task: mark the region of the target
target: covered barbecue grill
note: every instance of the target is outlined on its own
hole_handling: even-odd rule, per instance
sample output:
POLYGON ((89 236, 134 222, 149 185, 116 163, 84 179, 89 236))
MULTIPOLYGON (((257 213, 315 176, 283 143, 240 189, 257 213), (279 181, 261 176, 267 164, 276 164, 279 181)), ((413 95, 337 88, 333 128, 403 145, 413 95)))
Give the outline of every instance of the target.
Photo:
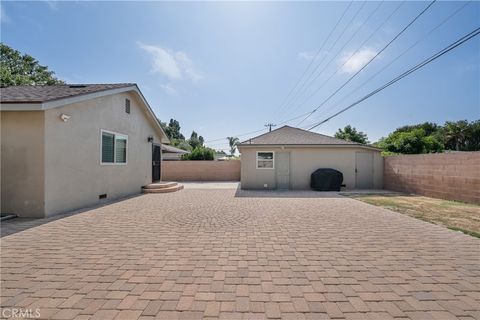
POLYGON ((328 168, 321 168, 314 171, 311 175, 311 183, 310 185, 313 190, 320 191, 340 191, 343 181, 343 176, 342 172, 334 169, 328 168))

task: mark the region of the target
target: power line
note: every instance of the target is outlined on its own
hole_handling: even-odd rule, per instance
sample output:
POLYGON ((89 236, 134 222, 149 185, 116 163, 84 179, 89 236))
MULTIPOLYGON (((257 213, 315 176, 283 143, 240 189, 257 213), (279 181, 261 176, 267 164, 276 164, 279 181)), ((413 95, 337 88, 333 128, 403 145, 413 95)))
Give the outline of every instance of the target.
POLYGON ((296 125, 298 126, 306 120, 314 113, 334 96, 342 89, 362 71, 376 58, 383 52, 401 35, 430 8, 437 0, 434 0, 429 3, 429 5, 424 9, 411 21, 398 33, 374 56, 361 68, 354 74, 336 90, 322 102, 319 106, 314 109, 303 119, 296 125))
MULTIPOLYGON (((333 29, 332 29, 320 48, 316 53, 314 57, 310 63, 304 71, 302 75, 298 80, 296 84, 290 91, 286 98, 288 98, 297 86, 301 83, 303 78, 317 58, 336 29, 353 3, 353 1, 351 1, 342 14, 335 25, 333 29)), ((306 112, 304 113, 284 121, 275 124, 280 125, 288 123, 299 119, 309 114, 311 112, 306 112)), ((377 32, 379 28, 385 24, 398 9, 402 6, 405 1, 404 0, 388 17, 373 33, 377 32)), ((252 131, 239 134, 233 136, 239 137, 261 132, 266 129, 260 129, 258 130, 252 131)), ((220 141, 227 138, 216 138, 211 140, 206 141, 205 143, 220 141)), ((314 71, 309 76, 306 81, 311 77, 322 63, 326 57, 325 56, 314 71)), ((284 101, 281 106, 286 102, 284 101)), ((370 37, 373 35, 371 33, 370 37)), ((366 22, 365 21, 362 25, 366 22)))
MULTIPOLYGON (((328 78, 316 89, 299 104, 296 108, 297 109, 304 105, 308 101, 332 79, 345 65, 354 55, 358 53, 360 49, 362 49, 367 42, 382 28, 399 9, 405 2, 405 0, 399 4, 381 24, 369 35, 369 37, 364 40, 357 48, 344 62, 340 67, 338 67, 336 71, 328 78)), ((321 75, 326 68, 325 68, 312 80, 311 84, 321 75)), ((331 59, 329 63, 333 61, 338 55, 331 59)), ((378 9, 380 7, 380 6, 376 8, 378 9)), ((376 10, 373 12, 374 14, 376 10)))
MULTIPOLYGON (((239 137, 243 136, 260 132, 265 130, 266 129, 261 129, 259 130, 252 131, 250 132, 243 133, 236 135, 234 135, 232 136, 239 137)), ((207 143, 218 141, 225 140, 226 138, 226 137, 224 138, 218 138, 206 141, 204 142, 207 143)))
MULTIPOLYGON (((429 35, 442 26, 461 11, 469 4, 473 1, 469 0, 469 1, 465 3, 430 30, 424 35, 411 45, 399 55, 385 66, 369 78, 340 100, 335 103, 338 104, 342 102, 363 87, 381 73, 390 67, 394 63, 422 41, 428 37, 429 35)), ((326 108, 325 113, 326 111, 333 108, 326 108)))
MULTIPOLYGON (((320 72, 317 71, 321 64, 317 65, 314 71, 311 75, 312 77, 316 72, 316 76, 312 79, 307 82, 303 83, 302 87, 298 90, 294 98, 291 102, 291 104, 295 104, 299 99, 299 98, 303 96, 315 81, 315 80, 319 78, 327 68, 338 56, 342 51, 352 40, 362 28, 371 18, 378 10, 384 2, 384 0, 382 0, 372 11, 368 16, 358 27, 352 34, 350 37, 336 53, 332 57, 324 66, 320 72)), ((365 1, 363 4, 353 17, 348 24, 351 24, 366 3, 365 1)), ((301 104, 296 106, 292 111, 296 111, 299 107, 305 103, 305 100, 301 104)), ((336 41, 330 49, 330 50, 334 48, 336 41)))
POLYGON ((385 89, 390 86, 414 72, 418 70, 449 52, 469 40, 480 34, 480 26, 474 30, 438 52, 430 57, 424 60, 415 66, 406 71, 373 91, 346 107, 342 109, 333 115, 317 123, 307 130, 311 130, 330 120, 335 117, 348 110, 385 89))
POLYGON ((290 96, 296 88, 300 83, 305 75, 317 58, 330 38, 333 33, 336 29, 353 3, 354 1, 352 0, 343 12, 339 19, 337 21, 335 25, 326 38, 319 49, 318 50, 296 83, 289 92, 286 97, 281 104, 279 108, 282 110, 283 105, 284 107, 285 102, 287 102, 290 96))
POLYGON ((277 124, 269 123, 267 124, 264 125, 264 126, 269 128, 269 132, 271 132, 272 131, 272 127, 275 127, 276 125, 277 124))
MULTIPOLYGON (((302 117, 306 116, 308 113, 309 112, 301 114, 289 119, 275 124, 276 126, 288 123, 299 119, 302 117)), ((267 130, 265 129, 261 129, 253 131, 244 133, 242 133, 237 135, 233 135, 233 136, 238 137, 244 136, 260 132, 267 130)), ((205 141, 205 143, 215 142, 217 141, 226 140, 226 138, 218 138, 214 139, 205 141)))
MULTIPOLYGON (((424 37, 420 39, 406 50, 402 54, 396 58, 391 62, 383 69, 378 72, 372 77, 370 78, 360 86, 358 87, 347 96, 349 96, 365 85, 365 84, 376 76, 390 65, 399 58, 416 45, 433 31, 439 28, 442 24, 446 23, 449 19, 455 15, 469 3, 468 1, 467 3, 458 9, 452 14, 448 17, 442 22, 427 33, 424 37)), ((405 2, 404 0, 401 4, 394 9, 387 18, 387 19, 383 21, 369 37, 364 43, 370 39, 395 13, 405 2)), ((311 111, 301 114, 287 120, 278 123, 275 125, 280 125, 288 123, 294 121, 303 117, 311 114, 313 112, 311 111)), ((266 130, 264 129, 260 129, 258 130, 252 131, 239 134, 234 136, 239 137, 261 132, 266 130)), ((227 138, 218 138, 216 139, 209 140, 204 143, 214 142, 224 140, 227 138)), ((346 98, 344 98, 340 101, 342 101, 346 98)), ((430 5, 434 2, 434 0, 430 5)), ((424 11, 426 11, 427 7, 424 11)))
MULTIPOLYGON (((299 93, 303 93, 303 88, 304 88, 306 84, 311 82, 310 80, 313 75, 317 72, 318 68, 322 65, 325 60, 327 56, 328 55, 324 55, 324 56, 307 78, 302 84, 293 97, 286 106, 287 106, 295 101, 299 95, 299 93)), ((327 51, 328 52, 329 52, 335 47, 338 42, 343 36, 348 28, 349 28, 353 21, 358 15, 361 10, 362 10, 366 3, 366 1, 364 1, 360 7, 355 13, 354 15, 345 26, 341 32, 340 35, 338 35, 333 43, 327 51)))
MULTIPOLYGON (((366 42, 370 40, 373 35, 382 27, 386 24, 405 2, 405 0, 403 0, 388 16, 369 36, 357 49, 354 53, 358 51, 366 42)), ((352 3, 352 1, 349 6, 348 5, 340 18, 337 22, 336 26, 332 29, 329 35, 324 42, 312 61, 304 72, 302 76, 299 80, 295 87, 297 86, 301 79, 305 74, 325 45, 329 38, 336 28, 349 8, 352 3)), ((301 114, 294 117, 278 123, 275 125, 280 125, 285 124, 303 117, 309 114, 310 112, 305 113, 301 114)), ((372 11, 372 12, 366 20, 362 23, 362 27, 379 8, 384 1, 382 1, 378 7, 372 11)), ((263 131, 264 129, 254 131, 245 133, 235 136, 243 136, 263 131)), ((219 138, 217 139, 210 140, 205 143, 219 141, 226 138, 219 138)), ((361 29, 361 25, 357 30, 357 31, 361 29)), ((289 95, 292 93, 290 91, 289 95)))

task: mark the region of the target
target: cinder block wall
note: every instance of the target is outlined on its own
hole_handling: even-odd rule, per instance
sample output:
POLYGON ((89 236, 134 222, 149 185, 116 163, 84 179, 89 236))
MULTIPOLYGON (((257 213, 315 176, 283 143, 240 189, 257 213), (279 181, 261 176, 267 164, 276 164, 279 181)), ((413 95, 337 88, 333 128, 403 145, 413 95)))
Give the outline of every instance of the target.
POLYGON ((167 181, 240 181, 240 160, 231 160, 227 161, 162 161, 162 180, 167 181))
POLYGON ((480 152, 461 152, 459 153, 427 154, 417 155, 386 156, 384 162, 384 188, 390 190, 412 193, 438 198, 480 204, 480 152))

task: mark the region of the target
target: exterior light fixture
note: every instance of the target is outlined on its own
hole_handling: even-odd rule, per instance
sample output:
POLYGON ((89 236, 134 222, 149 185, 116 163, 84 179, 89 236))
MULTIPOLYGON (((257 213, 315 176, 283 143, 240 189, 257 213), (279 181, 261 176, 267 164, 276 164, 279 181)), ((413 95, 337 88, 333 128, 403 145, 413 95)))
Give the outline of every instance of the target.
POLYGON ((60 115, 60 119, 64 121, 65 122, 67 122, 71 117, 70 115, 64 114, 63 113, 60 115))
POLYGON ((153 142, 154 140, 153 136, 148 136, 147 141, 149 142, 153 142))

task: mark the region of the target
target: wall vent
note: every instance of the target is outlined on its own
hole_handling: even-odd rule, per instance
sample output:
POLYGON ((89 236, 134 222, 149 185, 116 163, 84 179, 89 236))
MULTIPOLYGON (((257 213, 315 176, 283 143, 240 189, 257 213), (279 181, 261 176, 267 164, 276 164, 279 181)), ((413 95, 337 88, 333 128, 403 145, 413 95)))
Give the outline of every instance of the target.
POLYGON ((129 99, 125 99, 125 112, 128 114, 130 114, 130 101, 129 99))
POLYGON ((107 194, 100 194, 99 197, 99 199, 106 199, 107 198, 107 194))

